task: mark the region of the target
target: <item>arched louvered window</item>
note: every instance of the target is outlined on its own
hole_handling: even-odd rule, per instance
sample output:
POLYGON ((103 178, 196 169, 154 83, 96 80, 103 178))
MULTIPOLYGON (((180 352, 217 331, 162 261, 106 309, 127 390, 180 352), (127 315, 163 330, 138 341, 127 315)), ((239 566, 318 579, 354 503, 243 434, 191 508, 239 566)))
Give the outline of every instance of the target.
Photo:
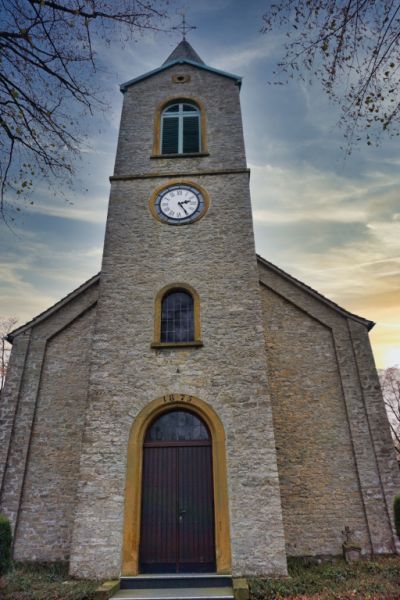
POLYGON ((184 290, 173 290, 165 295, 162 300, 161 307, 161 334, 160 339, 161 343, 169 343, 190 342, 194 341, 194 303, 192 295, 188 292, 184 290))
POLYGON ((161 154, 179 154, 196 153, 200 152, 201 148, 200 110, 196 105, 185 102, 179 102, 167 106, 163 111, 161 115, 161 154))

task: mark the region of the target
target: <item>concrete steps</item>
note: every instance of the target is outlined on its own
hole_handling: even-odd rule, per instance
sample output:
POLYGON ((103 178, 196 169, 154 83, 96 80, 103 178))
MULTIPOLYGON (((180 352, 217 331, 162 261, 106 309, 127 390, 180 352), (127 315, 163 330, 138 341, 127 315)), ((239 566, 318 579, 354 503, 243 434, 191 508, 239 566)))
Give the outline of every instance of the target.
POLYGON ((234 597, 231 577, 211 574, 187 574, 183 575, 142 575, 135 577, 121 577, 120 582, 120 590, 114 594, 111 600, 233 600, 234 597))
POLYGON ((112 598, 112 600, 185 600, 233 600, 233 593, 232 588, 207 588, 205 587, 194 590, 193 588, 176 588, 139 590, 133 589, 120 589, 112 598))

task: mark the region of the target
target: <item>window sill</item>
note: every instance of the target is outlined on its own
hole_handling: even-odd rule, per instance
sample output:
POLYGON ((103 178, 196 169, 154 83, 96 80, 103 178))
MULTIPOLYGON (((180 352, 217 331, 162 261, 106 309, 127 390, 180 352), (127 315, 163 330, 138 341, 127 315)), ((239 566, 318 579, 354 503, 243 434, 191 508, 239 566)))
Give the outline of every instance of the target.
POLYGON ((151 344, 151 348, 155 349, 170 348, 174 348, 197 347, 202 347, 204 343, 200 340, 195 340, 197 341, 181 342, 154 342, 151 344))
POLYGON ((176 158, 185 158, 202 157, 209 156, 209 152, 200 152, 196 153, 192 153, 170 154, 152 154, 149 159, 155 159, 176 158))

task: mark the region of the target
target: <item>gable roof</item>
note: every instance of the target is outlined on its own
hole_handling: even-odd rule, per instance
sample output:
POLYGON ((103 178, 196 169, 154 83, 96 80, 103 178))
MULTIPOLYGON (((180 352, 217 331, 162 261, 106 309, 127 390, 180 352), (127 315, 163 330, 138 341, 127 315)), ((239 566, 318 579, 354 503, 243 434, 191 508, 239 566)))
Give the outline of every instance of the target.
POLYGON ((297 279, 257 254, 257 261, 262 265, 268 268, 314 297, 347 318, 349 318, 358 322, 367 327, 368 331, 370 331, 376 323, 372 321, 359 316, 343 308, 306 284, 297 279))
MULTIPOLYGON (((357 322, 367 327, 369 332, 375 324, 375 322, 353 314, 327 298, 312 288, 284 271, 272 263, 257 254, 257 261, 263 266, 273 271, 279 275, 325 304, 340 314, 357 322)), ((10 332, 6 337, 7 341, 12 342, 15 336, 20 334, 44 320, 60 309, 66 304, 85 291, 90 287, 98 283, 101 276, 101 272, 91 278, 46 310, 23 325, 10 332)))
POLYGON ((15 336, 20 334, 44 320, 60 309, 69 302, 85 291, 93 285, 99 282, 100 278, 100 273, 98 273, 50 307, 26 323, 7 334, 6 339, 8 342, 12 343, 15 336))
POLYGON ((196 67, 234 80, 240 88, 242 79, 240 76, 217 69, 211 67, 205 64, 204 62, 190 44, 186 40, 182 40, 172 52, 160 67, 150 71, 126 82, 120 85, 121 92, 124 93, 130 86, 164 71, 165 70, 177 64, 188 64, 196 67))

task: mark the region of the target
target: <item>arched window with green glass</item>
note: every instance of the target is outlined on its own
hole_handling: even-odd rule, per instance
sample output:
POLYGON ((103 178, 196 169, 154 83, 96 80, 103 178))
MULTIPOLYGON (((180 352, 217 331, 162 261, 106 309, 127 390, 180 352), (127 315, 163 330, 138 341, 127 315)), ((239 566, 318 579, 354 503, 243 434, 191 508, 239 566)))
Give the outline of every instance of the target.
POLYGON ((199 108, 195 104, 181 101, 171 104, 166 107, 161 114, 161 155, 200 153, 201 149, 201 125, 200 121, 201 115, 199 108))

